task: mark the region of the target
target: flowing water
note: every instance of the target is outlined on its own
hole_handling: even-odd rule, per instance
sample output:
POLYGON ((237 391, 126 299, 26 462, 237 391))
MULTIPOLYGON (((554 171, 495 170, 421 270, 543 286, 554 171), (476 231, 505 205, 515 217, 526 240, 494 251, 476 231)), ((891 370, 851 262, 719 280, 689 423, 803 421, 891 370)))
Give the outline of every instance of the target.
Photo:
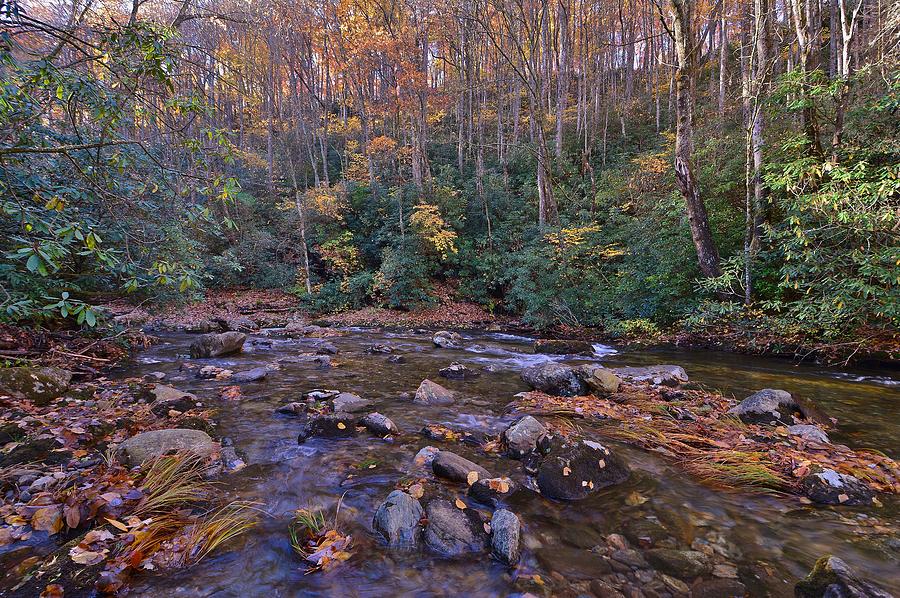
MULTIPOLYGON (((467 334, 464 350, 435 349, 426 333, 347 329, 345 335, 328 339, 340 349, 332 369, 321 369, 300 355, 313 350, 321 340, 252 336, 241 355, 205 361, 237 371, 277 363, 280 368, 261 382, 242 385, 243 400, 225 403, 216 397, 223 382, 199 380, 178 368, 193 337, 173 334, 146 352, 122 376, 166 372, 165 382, 219 405, 218 436, 231 438, 249 466, 223 479, 229 498, 258 501, 266 513, 259 526, 232 546, 188 570, 138 576, 133 596, 505 596, 522 590, 521 577, 538 574, 565 595, 565 584, 593 579, 604 573, 600 557, 589 550, 606 536, 649 522, 665 527, 683 549, 694 541, 709 542, 727 554, 752 596, 793 596, 793 586, 822 554, 836 553, 860 573, 895 592, 900 591, 900 540, 866 535, 873 518, 896 522, 897 502, 889 499, 881 509, 805 508, 796 501, 743 493, 717 491, 696 482, 654 454, 610 442, 633 469, 629 480, 576 503, 557 503, 530 492, 519 493, 510 506, 523 521, 523 558, 514 571, 486 557, 441 559, 422 551, 387 550, 371 532, 374 510, 402 477, 427 477, 413 465, 413 456, 425 445, 444 447, 478 462, 494 474, 522 478, 520 464, 460 443, 441 443, 414 434, 426 423, 496 434, 514 419, 504 411, 514 394, 527 389, 518 374, 523 367, 543 360, 564 358, 530 354, 529 338, 481 332, 467 334), (313 439, 297 445, 298 419, 273 414, 274 408, 316 387, 350 391, 377 402, 377 410, 391 418, 406 433, 391 442, 362 435, 348 440, 313 439), (294 509, 311 506, 333 510, 342 496, 340 522, 353 537, 354 556, 329 572, 305 574, 305 566, 292 551, 286 527, 294 509), (413 406, 409 396, 426 376, 458 392, 462 398, 452 407, 413 406), (446 381, 437 372, 454 360, 476 369, 492 366, 473 381, 446 381), (378 343, 390 345, 406 362, 390 363, 386 354, 365 354, 365 348, 378 343), (626 499, 636 493, 649 499, 641 505, 626 499)), ((856 447, 872 447, 898 457, 900 374, 884 371, 838 371, 779 360, 690 351, 625 351, 597 345, 595 360, 608 365, 681 364, 693 379, 740 398, 763 387, 782 388, 814 400, 840 422, 831 439, 856 447)), ((428 488, 443 487, 446 496, 463 495, 462 487, 430 480, 428 488)), ((580 424, 591 435, 590 423, 580 424)))

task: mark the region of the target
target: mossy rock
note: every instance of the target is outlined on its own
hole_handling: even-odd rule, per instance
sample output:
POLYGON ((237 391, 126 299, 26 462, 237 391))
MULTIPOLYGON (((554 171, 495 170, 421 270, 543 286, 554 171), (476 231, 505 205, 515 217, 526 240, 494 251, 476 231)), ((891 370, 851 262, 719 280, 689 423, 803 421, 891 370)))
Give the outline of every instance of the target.
POLYGON ((38 402, 48 402, 64 393, 68 389, 73 373, 60 368, 50 367, 13 367, 0 369, 0 395, 6 395, 21 399, 26 399, 38 402))

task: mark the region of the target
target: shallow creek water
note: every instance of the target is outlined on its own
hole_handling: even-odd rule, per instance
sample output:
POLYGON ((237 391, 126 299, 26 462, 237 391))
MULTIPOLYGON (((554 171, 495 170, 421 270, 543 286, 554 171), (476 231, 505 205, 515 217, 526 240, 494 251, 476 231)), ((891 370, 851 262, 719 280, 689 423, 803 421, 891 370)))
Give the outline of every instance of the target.
MULTIPOLYGON (((166 382, 219 406, 218 436, 231 438, 249 466, 222 481, 229 498, 258 501, 266 512, 259 526, 232 546, 188 570, 138 576, 132 596, 503 596, 523 590, 514 577, 533 574, 575 582, 598 577, 598 556, 588 550, 609 533, 620 533, 644 519, 662 524, 684 549, 696 539, 710 542, 727 551, 752 596, 793 596, 793 586, 822 554, 838 554, 858 572, 895 592, 900 591, 900 541, 874 543, 858 533, 867 516, 896 521, 897 503, 893 499, 877 510, 809 508, 793 500, 715 490, 695 482, 659 456, 611 442, 633 470, 630 480, 578 502, 563 504, 526 492, 509 506, 522 519, 524 553, 516 572, 486 557, 452 560, 433 557, 424 551, 406 552, 384 549, 370 531, 373 512, 402 476, 425 477, 412 463, 418 449, 430 445, 451 450, 478 462, 494 474, 522 479, 519 463, 458 443, 443 443, 415 435, 424 424, 433 423, 496 434, 515 418, 503 412, 515 393, 528 389, 518 376, 523 367, 552 357, 531 354, 529 338, 489 333, 468 333, 464 350, 435 349, 428 334, 349 328, 344 336, 327 339, 341 350, 333 359, 337 367, 324 370, 298 356, 313 350, 320 340, 251 336, 242 355, 204 361, 237 371, 275 363, 281 367, 262 382, 242 385, 243 400, 227 403, 217 398, 222 382, 199 380, 179 370, 192 336, 172 335, 139 356, 138 363, 116 374, 125 377, 165 371, 166 382), (273 414, 275 408, 317 387, 354 392, 377 402, 377 410, 391 418, 406 433, 392 442, 362 435, 348 440, 313 439, 297 445, 298 419, 273 414), (293 509, 310 506, 332 510, 343 495, 340 520, 355 542, 353 558, 329 572, 304 575, 305 566, 291 549, 286 527, 293 509), (413 406, 409 396, 426 376, 460 393, 461 399, 451 408, 413 406), (474 368, 493 367, 474 380, 452 381, 440 378, 437 371, 455 360, 474 368), (369 345, 390 344, 406 361, 391 364, 385 355, 363 353, 369 345), (626 497, 636 492, 650 500, 629 507, 626 497), (374 469, 357 465, 376 460, 374 469)), ((884 371, 838 371, 779 360, 690 351, 624 351, 597 345, 596 361, 611 365, 681 364, 693 379, 740 398, 763 387, 782 388, 814 400, 840 422, 831 439, 856 447, 874 447, 897 458, 900 433, 900 374, 884 371)), ((464 488, 432 480, 429 486, 444 485, 446 497, 463 496, 464 488)), ((590 422, 578 422, 584 433, 592 434, 590 422)))

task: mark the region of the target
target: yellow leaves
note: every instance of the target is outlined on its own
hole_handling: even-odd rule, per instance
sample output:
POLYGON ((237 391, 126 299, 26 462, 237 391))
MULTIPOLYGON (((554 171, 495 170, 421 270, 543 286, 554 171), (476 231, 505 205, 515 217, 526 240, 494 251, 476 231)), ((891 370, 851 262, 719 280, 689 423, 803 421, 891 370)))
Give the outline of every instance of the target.
POLYGON ((53 211, 61 212, 65 207, 65 201, 57 196, 53 196, 47 201, 45 205, 45 209, 53 211))
POLYGON ((467 506, 465 502, 458 498, 455 501, 455 505, 458 509, 462 510, 466 510, 467 506))
POLYGON ((411 226, 423 242, 443 260, 447 260, 450 254, 455 254, 459 251, 456 246, 457 233, 448 226, 440 212, 438 206, 422 202, 415 206, 410 221, 411 226))
POLYGON ((112 518, 104 518, 109 524, 118 529, 122 531, 128 531, 129 527, 121 522, 118 521, 112 518))
POLYGON ((387 136, 382 135, 372 139, 369 143, 368 150, 369 155, 378 160, 386 160, 391 159, 396 152, 398 144, 395 140, 387 136))
POLYGON ((342 422, 338 422, 337 424, 337 428, 341 430, 342 430, 346 429, 346 425, 342 422))
POLYGON ((479 477, 479 476, 478 472, 474 471, 470 471, 467 475, 467 485, 471 486, 476 482, 478 481, 479 477))

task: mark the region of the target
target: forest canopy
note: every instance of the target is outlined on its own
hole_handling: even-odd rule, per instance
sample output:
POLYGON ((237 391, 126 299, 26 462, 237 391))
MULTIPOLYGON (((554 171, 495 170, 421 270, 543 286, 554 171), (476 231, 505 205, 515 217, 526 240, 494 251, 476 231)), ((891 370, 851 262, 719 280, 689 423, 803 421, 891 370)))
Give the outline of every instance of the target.
POLYGON ((243 287, 290 289, 314 312, 336 312, 371 305, 411 310, 437 301, 438 288, 536 326, 599 326, 614 334, 723 323, 835 339, 870 329, 896 329, 900 316, 900 41, 900 11, 896 4, 861 0, 629 0, 615 3, 584 0, 349 0, 0 0, 0 316, 7 321, 95 325, 103 313, 95 306, 122 294, 150 301, 183 300, 212 287, 243 287))

